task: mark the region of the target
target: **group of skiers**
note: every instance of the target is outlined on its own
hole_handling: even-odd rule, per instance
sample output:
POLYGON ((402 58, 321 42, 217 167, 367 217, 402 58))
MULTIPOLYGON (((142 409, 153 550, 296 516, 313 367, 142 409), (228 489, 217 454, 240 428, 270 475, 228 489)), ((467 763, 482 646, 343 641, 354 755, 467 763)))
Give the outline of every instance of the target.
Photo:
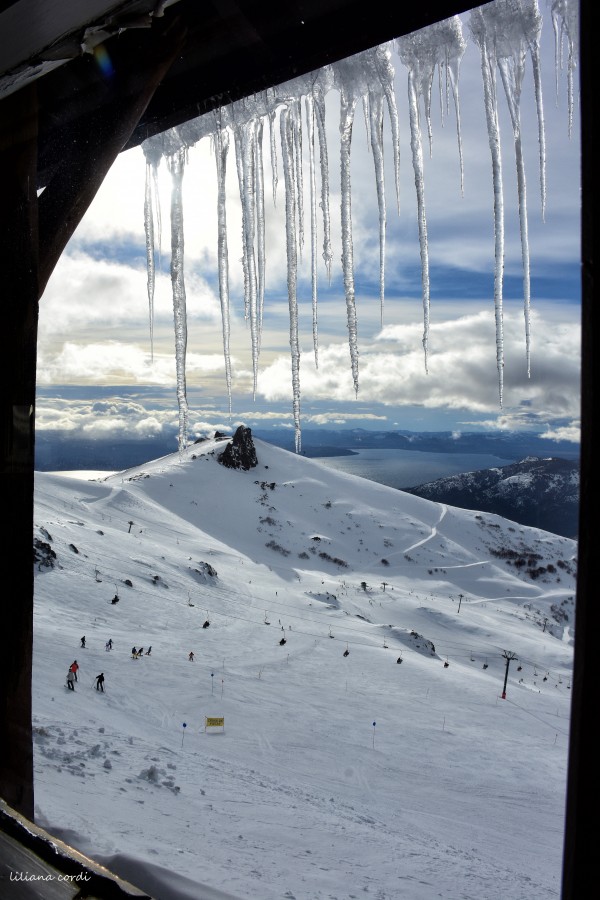
MULTIPOLYGON (((75 689, 74 685, 78 678, 79 665, 76 659, 75 659, 70 666, 67 675, 67 689, 74 691, 75 689)), ((104 674, 100 673, 95 679, 96 690, 104 692, 104 674)))
MULTIPOLYGON (((76 659, 70 666, 67 674, 66 685, 68 689, 74 691, 75 689, 74 685, 78 680, 78 675, 79 665, 76 659)), ((152 648, 150 645, 144 654, 144 647, 137 648, 134 646, 131 650, 132 659, 140 659, 143 655, 150 656, 152 648)), ((100 673, 95 679, 95 686, 98 691, 104 692, 104 674, 100 673)), ((110 651, 113 647, 113 642, 111 637, 105 644, 105 650, 110 651)), ((86 647, 86 638, 82 636, 80 641, 82 649, 86 647)), ((190 651, 188 657, 188 661, 194 661, 194 652, 190 651)))

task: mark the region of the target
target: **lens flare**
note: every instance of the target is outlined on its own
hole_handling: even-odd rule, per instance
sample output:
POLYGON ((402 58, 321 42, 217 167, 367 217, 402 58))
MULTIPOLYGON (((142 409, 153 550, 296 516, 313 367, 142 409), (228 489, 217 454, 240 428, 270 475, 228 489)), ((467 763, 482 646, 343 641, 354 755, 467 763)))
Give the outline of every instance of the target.
POLYGON ((96 46, 93 51, 95 59, 102 73, 106 78, 110 78, 114 73, 114 68, 108 52, 103 44, 96 46))

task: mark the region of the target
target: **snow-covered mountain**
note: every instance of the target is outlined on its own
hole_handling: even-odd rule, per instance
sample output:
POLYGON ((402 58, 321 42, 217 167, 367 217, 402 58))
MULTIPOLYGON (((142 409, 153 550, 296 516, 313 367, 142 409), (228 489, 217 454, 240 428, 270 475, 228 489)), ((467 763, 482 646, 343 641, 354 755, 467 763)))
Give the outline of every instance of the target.
POLYGON ((517 522, 576 539, 578 534, 579 492, 580 484, 578 463, 558 458, 528 457, 513 464, 449 476, 406 489, 410 493, 431 500, 461 507, 494 513, 517 522))
POLYGON ((560 895, 567 763, 577 545, 574 541, 486 514, 449 507, 327 468, 313 460, 255 440, 257 465, 247 469, 228 468, 218 461, 226 442, 214 438, 143 466, 110 475, 40 473, 36 476, 34 665, 33 684, 36 820, 52 832, 162 900, 234 896, 243 900, 343 900, 360 897, 415 900, 547 900, 560 895), (80 666, 74 692, 66 689, 66 671, 75 658, 80 666), (94 689, 99 673, 105 675, 105 693, 94 689))

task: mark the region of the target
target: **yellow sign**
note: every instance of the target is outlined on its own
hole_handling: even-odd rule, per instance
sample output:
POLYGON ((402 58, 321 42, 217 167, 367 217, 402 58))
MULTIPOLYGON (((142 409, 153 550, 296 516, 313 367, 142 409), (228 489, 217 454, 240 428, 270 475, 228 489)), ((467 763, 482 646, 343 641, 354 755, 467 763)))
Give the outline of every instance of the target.
POLYGON ((210 727, 224 727, 224 717, 205 717, 205 728, 210 727))

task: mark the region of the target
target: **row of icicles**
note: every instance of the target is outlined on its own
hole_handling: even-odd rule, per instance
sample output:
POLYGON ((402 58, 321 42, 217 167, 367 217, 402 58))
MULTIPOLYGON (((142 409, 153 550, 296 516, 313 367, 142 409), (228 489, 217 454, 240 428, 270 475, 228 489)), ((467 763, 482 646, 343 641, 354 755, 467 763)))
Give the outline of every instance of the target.
MULTIPOLYGON (((254 396, 256 392, 265 295, 265 258, 266 253, 263 138, 267 127, 274 203, 278 186, 277 118, 279 129, 279 153, 283 170, 293 419, 298 453, 300 449, 300 351, 298 327, 297 266, 305 242, 306 220, 302 143, 307 142, 313 341, 315 363, 318 368, 318 214, 320 209, 323 263, 330 280, 332 263, 329 158, 325 129, 325 96, 334 88, 340 95, 340 205, 342 261, 351 371, 356 395, 359 389, 358 337, 354 279, 350 165, 353 127, 357 108, 362 101, 373 161, 379 213, 379 289, 382 320, 384 307, 386 218, 383 143, 384 110, 390 122, 398 213, 400 160, 399 123, 394 88, 393 49, 408 70, 410 141, 417 201, 422 282, 424 366, 427 373, 429 330, 430 290, 421 110, 424 116, 430 155, 432 151, 431 105, 434 76, 438 73, 442 116, 449 111, 451 97, 455 109, 461 192, 464 184, 459 95, 459 67, 467 45, 460 18, 456 16, 224 107, 144 141, 146 172, 145 217, 151 344, 152 339, 156 244, 160 247, 161 220, 157 186, 157 168, 164 157, 172 177, 171 222, 171 276, 174 316, 180 451, 187 445, 188 418, 185 363, 187 343, 187 324, 184 267, 184 222, 182 186, 188 150, 204 137, 212 139, 218 185, 218 275, 226 385, 231 419, 232 399, 229 272, 225 186, 231 138, 233 142, 242 213, 244 315, 250 326, 254 396)), ((537 0, 495 0, 470 12, 469 30, 480 52, 486 122, 492 163, 495 247, 494 295, 499 402, 503 406, 503 326, 504 206, 498 106, 498 73, 505 94, 513 132, 519 207, 527 368, 530 374, 530 262, 528 236, 526 178, 521 134, 520 103, 526 60, 531 59, 538 124, 540 194, 543 217, 546 202, 544 125, 540 57, 541 18, 537 0)), ((578 49, 578 3, 574 0, 552 0, 551 13, 555 36, 557 77, 563 65, 563 43, 568 45, 569 129, 573 118, 573 75, 578 49)))

